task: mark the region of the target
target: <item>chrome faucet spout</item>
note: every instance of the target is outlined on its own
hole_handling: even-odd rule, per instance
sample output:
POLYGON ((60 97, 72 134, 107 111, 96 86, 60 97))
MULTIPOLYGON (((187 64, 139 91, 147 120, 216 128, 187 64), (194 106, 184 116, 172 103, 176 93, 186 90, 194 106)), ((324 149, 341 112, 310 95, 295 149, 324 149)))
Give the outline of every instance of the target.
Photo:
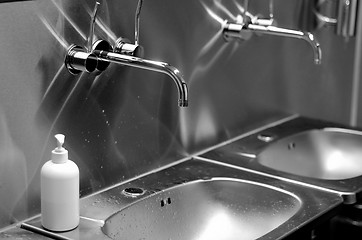
POLYGON ((142 69, 163 73, 169 76, 175 83, 178 90, 178 97, 179 95, 178 105, 181 107, 188 107, 188 90, 187 85, 178 69, 166 63, 158 61, 149 60, 137 57, 116 53, 105 51, 101 51, 97 50, 93 52, 97 57, 100 61, 106 61, 122 65, 129 66, 142 69))
POLYGON ((293 38, 300 39, 307 41, 309 43, 313 50, 314 56, 314 60, 315 64, 321 64, 322 57, 322 53, 320 45, 312 33, 308 32, 304 32, 296 30, 287 29, 273 26, 267 26, 252 24, 248 24, 243 27, 245 30, 249 30, 256 33, 273 35, 293 38))
POLYGON ((272 35, 292 38, 301 39, 307 41, 313 50, 314 62, 316 64, 321 64, 322 56, 322 51, 319 43, 311 32, 304 32, 296 30, 282 28, 271 25, 268 25, 249 23, 250 22, 244 23, 245 22, 239 23, 225 21, 223 28, 223 33, 226 40, 229 41, 233 39, 237 39, 246 40, 250 38, 252 33, 272 35))

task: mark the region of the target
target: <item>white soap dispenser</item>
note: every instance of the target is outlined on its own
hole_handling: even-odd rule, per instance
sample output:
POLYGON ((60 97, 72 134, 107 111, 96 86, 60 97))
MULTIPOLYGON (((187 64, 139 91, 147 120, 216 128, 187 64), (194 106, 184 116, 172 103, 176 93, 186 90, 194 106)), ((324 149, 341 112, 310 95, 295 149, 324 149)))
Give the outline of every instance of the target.
POLYGON ((65 138, 64 134, 57 134, 55 137, 57 141, 57 147, 51 152, 52 159, 44 164, 41 170, 41 221, 42 225, 45 229, 58 232, 71 230, 75 228, 79 225, 79 170, 76 164, 72 161, 68 159, 68 151, 63 146, 65 138))

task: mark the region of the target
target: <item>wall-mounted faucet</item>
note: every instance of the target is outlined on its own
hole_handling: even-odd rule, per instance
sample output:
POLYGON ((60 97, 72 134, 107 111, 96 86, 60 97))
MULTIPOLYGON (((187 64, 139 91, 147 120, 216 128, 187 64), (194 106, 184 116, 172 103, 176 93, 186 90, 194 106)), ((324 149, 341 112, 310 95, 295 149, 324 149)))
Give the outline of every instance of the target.
POLYGON ((245 0, 242 14, 238 17, 237 21, 231 21, 225 20, 223 27, 223 33, 226 40, 229 41, 233 39, 245 40, 249 39, 252 33, 265 34, 292 38, 301 39, 307 41, 313 49, 314 63, 317 64, 321 64, 322 57, 322 53, 320 45, 312 33, 308 32, 304 32, 296 30, 287 29, 274 26, 273 13, 270 19, 264 19, 253 15, 247 11, 248 5, 248 0, 245 0))
POLYGON ((68 70, 73 74, 77 74, 83 71, 90 72, 94 71, 96 69, 99 71, 104 71, 110 63, 114 63, 127 66, 163 73, 169 76, 174 82, 178 90, 178 105, 181 107, 188 107, 188 90, 187 85, 178 69, 164 62, 150 60, 142 58, 143 52, 142 48, 139 44, 139 25, 140 13, 143 1, 144 0, 139 0, 136 12, 135 23, 135 43, 131 44, 123 38, 119 38, 116 42, 114 50, 108 42, 104 40, 99 40, 92 44, 92 38, 94 31, 95 20, 99 3, 97 2, 93 13, 90 31, 91 38, 90 36, 88 39, 87 49, 91 48, 91 51, 85 51, 81 46, 72 45, 68 50, 65 60, 65 64, 68 70))

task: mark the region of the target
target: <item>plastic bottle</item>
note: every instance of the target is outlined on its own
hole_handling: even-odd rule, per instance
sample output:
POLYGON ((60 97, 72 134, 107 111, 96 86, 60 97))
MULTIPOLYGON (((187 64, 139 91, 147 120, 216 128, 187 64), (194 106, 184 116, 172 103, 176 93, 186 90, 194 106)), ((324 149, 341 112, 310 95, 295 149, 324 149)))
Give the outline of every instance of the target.
POLYGON ((57 147, 51 152, 52 159, 46 162, 41 169, 41 221, 42 225, 45 229, 58 232, 71 230, 75 228, 79 225, 79 170, 76 164, 72 161, 68 159, 68 151, 63 147, 65 136, 61 134, 57 134, 55 137, 57 141, 57 147))

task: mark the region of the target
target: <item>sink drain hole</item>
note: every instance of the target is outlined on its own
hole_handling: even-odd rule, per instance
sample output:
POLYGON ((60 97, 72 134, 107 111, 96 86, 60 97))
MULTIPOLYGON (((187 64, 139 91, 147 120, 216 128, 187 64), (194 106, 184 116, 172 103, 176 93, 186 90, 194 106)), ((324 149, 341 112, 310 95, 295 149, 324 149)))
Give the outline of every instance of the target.
POLYGON ((260 133, 257 137, 259 140, 264 142, 268 143, 274 140, 274 136, 270 135, 272 134, 263 133, 261 135, 260 133))
POLYGON ((146 191, 141 188, 133 187, 129 187, 131 188, 127 188, 122 191, 122 194, 126 195, 124 196, 133 197, 137 197, 143 195, 145 192, 146 191))

